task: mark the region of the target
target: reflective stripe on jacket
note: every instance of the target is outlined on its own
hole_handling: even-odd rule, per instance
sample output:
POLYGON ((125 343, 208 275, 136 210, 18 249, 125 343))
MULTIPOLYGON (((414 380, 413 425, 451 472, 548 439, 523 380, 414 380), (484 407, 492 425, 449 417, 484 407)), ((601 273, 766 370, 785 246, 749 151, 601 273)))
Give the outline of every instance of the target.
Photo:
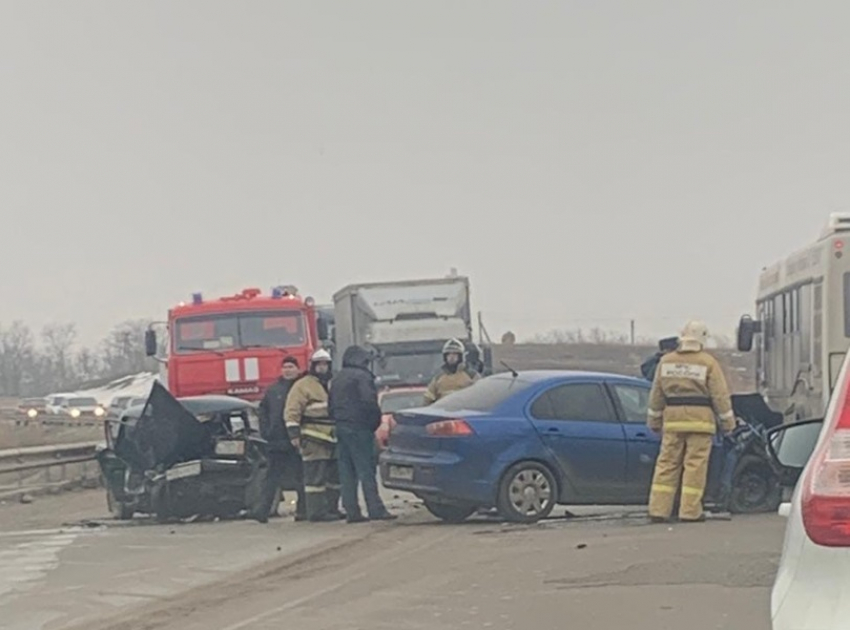
POLYGON ((285 424, 290 438, 311 438, 320 442, 335 443, 336 439, 333 420, 329 417, 328 406, 328 393, 319 379, 312 374, 308 374, 297 380, 293 385, 287 397, 284 413, 285 424))
POLYGON ((715 415, 719 418, 723 432, 731 431, 736 424, 728 388, 722 369, 716 359, 706 351, 681 349, 663 356, 659 361, 650 396, 647 424, 651 429, 673 432, 715 434, 717 429, 715 415))

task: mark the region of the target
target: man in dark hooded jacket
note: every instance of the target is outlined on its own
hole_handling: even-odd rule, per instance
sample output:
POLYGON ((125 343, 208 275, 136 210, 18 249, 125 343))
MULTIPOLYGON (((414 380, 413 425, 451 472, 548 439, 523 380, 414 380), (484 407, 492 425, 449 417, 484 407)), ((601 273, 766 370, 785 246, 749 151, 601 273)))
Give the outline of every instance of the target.
POLYGON ((344 352, 342 368, 335 376, 329 394, 329 415, 335 420, 338 445, 338 455, 342 500, 349 524, 373 520, 390 520, 396 518, 389 513, 379 495, 376 477, 375 442, 375 432, 380 425, 381 415, 374 375, 369 369, 371 354, 360 346, 351 346, 344 352), (368 520, 363 516, 358 501, 358 481, 362 486, 369 516, 368 520))

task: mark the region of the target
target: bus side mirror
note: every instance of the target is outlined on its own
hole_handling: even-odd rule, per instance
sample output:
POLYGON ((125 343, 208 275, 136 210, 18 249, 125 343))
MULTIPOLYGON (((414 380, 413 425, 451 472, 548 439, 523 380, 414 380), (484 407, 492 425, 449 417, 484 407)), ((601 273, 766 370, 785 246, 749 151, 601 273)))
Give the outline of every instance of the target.
POLYGON ((150 357, 154 357, 157 355, 158 347, 156 332, 151 329, 145 330, 145 340, 144 338, 146 356, 150 357))
POLYGON ((317 331, 319 340, 324 341, 328 341, 328 322, 323 318, 319 317, 316 322, 317 326, 317 331))
POLYGON ((737 347, 740 352, 748 352, 752 350, 753 346, 754 336, 762 330, 761 322, 755 321, 748 315, 745 315, 740 318, 737 334, 737 347))

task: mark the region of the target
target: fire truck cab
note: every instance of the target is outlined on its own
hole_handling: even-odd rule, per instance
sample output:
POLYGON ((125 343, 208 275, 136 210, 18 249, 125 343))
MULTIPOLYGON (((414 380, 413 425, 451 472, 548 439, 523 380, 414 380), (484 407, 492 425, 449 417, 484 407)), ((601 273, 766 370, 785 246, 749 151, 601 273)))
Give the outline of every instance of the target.
MULTIPOLYGON (((160 358, 166 373, 163 379, 171 393, 177 397, 216 394, 234 396, 249 400, 259 400, 267 387, 279 377, 281 362, 286 355, 296 356, 302 369, 306 369, 310 356, 327 338, 327 322, 318 315, 312 298, 301 299, 295 286, 274 287, 269 295, 263 295, 259 289, 249 288, 235 295, 206 301, 200 293, 193 294, 191 303, 183 303, 169 310, 167 323, 166 358, 160 358)), ((145 334, 146 355, 156 358, 160 348, 156 333, 152 327, 145 334)))

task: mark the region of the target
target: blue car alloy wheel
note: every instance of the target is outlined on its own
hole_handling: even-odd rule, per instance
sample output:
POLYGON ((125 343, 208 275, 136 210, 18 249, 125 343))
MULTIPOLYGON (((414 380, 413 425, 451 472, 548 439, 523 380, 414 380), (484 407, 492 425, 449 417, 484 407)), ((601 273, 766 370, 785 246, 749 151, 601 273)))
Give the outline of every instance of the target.
POLYGON ((515 463, 505 474, 500 484, 497 507, 500 515, 507 520, 522 523, 534 523, 549 516, 558 501, 558 488, 553 474, 545 465, 532 461, 515 463))

